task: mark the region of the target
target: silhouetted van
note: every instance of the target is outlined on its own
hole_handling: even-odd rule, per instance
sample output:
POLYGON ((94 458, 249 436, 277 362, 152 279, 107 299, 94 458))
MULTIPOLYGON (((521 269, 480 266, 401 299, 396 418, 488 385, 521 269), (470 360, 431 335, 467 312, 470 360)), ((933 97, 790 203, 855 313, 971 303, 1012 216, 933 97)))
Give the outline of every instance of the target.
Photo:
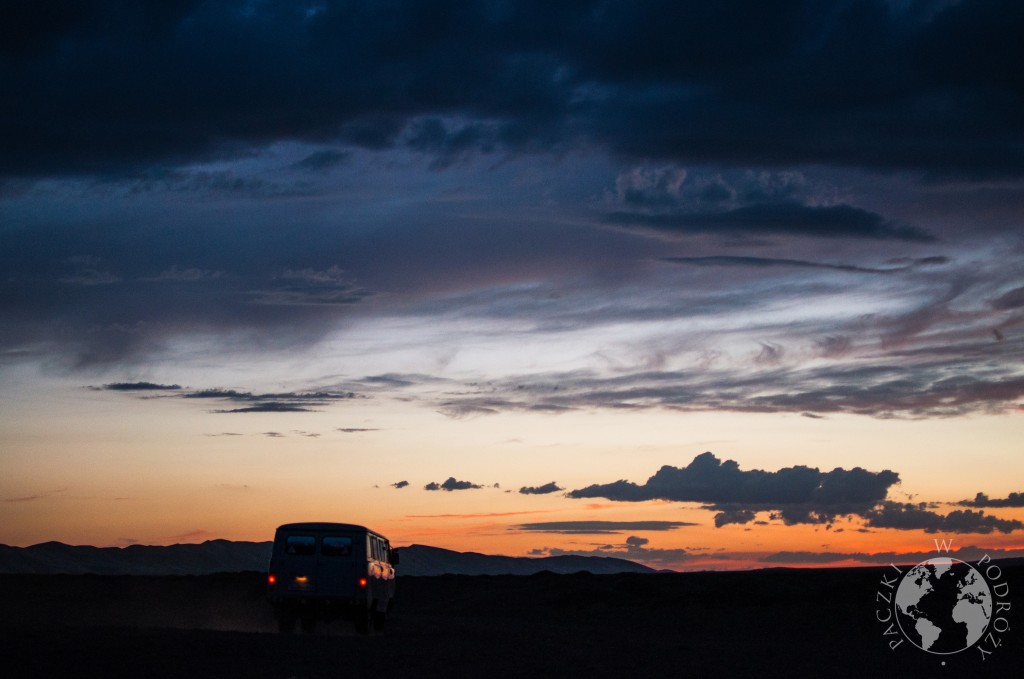
POLYGON ((331 620, 341 617, 351 618, 360 634, 383 629, 395 592, 395 567, 399 560, 384 536, 363 526, 339 523, 293 523, 280 526, 276 531, 268 576, 268 594, 281 632, 293 632, 296 621, 300 621, 304 631, 312 631, 317 620, 331 620))

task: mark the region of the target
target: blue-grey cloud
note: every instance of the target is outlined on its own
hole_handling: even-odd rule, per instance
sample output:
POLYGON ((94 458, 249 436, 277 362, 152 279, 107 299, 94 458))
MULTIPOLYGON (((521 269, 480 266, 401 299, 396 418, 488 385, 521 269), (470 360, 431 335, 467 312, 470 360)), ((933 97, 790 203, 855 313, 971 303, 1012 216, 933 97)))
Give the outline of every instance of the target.
POLYGON ((335 149, 325 149, 311 153, 299 161, 295 162, 291 167, 295 169, 310 171, 324 171, 330 169, 347 161, 351 158, 351 153, 335 149))
POLYGON ((404 488, 410 485, 408 481, 404 480, 391 484, 393 488, 399 489, 404 488))
MULTIPOLYGON (((92 226, 93 200, 102 200, 103 190, 96 196, 80 196, 48 219, 30 204, 24 217, 4 214, 9 227, 0 233, 0 308, 6 320, 0 330, 0 349, 31 349, 56 356, 71 368, 142 361, 180 338, 202 333, 244 345, 255 339, 269 350, 313 345, 351 319, 364 316, 372 307, 387 310, 389 304, 408 311, 408 301, 431 297, 438 290, 486 288, 493 276, 516 271, 528 263, 564 278, 566 256, 583 257, 593 271, 626 266, 620 256, 641 256, 655 249, 626 234, 597 233, 583 226, 555 230, 536 224, 480 229, 476 220, 457 219, 441 204, 428 216, 415 216, 416 223, 373 216, 375 200, 359 205, 359 217, 346 217, 347 204, 337 219, 310 214, 302 204, 233 205, 215 228, 208 228, 205 201, 162 212, 149 205, 162 203, 160 197, 130 202, 153 214, 137 216, 132 209, 92 226), (156 223, 140 231, 137 219, 156 223)), ((52 207, 62 202, 33 197, 52 207)))
POLYGON ((903 272, 918 266, 935 266, 948 263, 948 257, 926 257, 886 268, 868 267, 846 264, 837 264, 780 258, 773 258, 742 256, 704 256, 702 257, 665 257, 663 261, 685 265, 705 267, 713 267, 717 266, 728 267, 819 269, 855 273, 884 274, 903 272))
POLYGON ((357 396, 352 392, 314 391, 253 393, 249 392, 242 392, 232 389, 211 388, 192 391, 181 394, 184 399, 218 399, 242 402, 265 401, 294 402, 321 402, 325 403, 345 399, 351 399, 357 396))
POLYGON ((1016 309, 1024 307, 1024 287, 1018 287, 1004 293, 992 302, 993 307, 1000 310, 1016 309))
MULTIPOLYGON (((524 377, 472 385, 440 403, 441 411, 454 416, 483 415, 518 411, 556 414, 573 410, 600 409, 634 410, 658 408, 685 411, 727 410, 739 412, 796 413, 811 417, 839 413, 859 414, 880 418, 952 417, 971 413, 1002 412, 1012 408, 1024 394, 1024 378, 1013 364, 1004 361, 1012 356, 1024 356, 1024 343, 998 344, 988 338, 986 343, 926 347, 916 351, 893 351, 904 359, 866 360, 855 366, 841 362, 815 367, 792 367, 780 364, 783 348, 765 343, 753 360, 758 369, 651 371, 638 370, 608 377, 587 371, 524 377), (968 366, 963 363, 972 353, 977 355, 968 366), (953 367, 960 373, 954 378, 949 373, 953 367)), ((826 337, 824 354, 843 357, 843 340, 826 337)))
POLYGON ((259 403, 254 405, 230 409, 217 409, 210 411, 214 413, 277 413, 300 412, 315 412, 315 410, 306 406, 293 403, 286 403, 270 401, 259 403))
POLYGON ((640 226, 669 232, 690 233, 737 233, 749 235, 782 234, 832 238, 843 237, 902 240, 928 242, 936 239, 923 230, 911 226, 896 224, 880 215, 847 205, 839 205, 822 207, 802 205, 794 202, 783 202, 750 205, 722 212, 686 213, 659 213, 617 212, 609 214, 607 218, 610 223, 628 226, 640 226))

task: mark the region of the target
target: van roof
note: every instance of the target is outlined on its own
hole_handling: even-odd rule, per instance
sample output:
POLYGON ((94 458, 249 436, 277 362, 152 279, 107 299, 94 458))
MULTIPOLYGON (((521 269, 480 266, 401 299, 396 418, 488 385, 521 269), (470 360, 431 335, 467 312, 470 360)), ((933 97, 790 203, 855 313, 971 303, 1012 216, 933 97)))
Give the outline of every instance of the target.
POLYGON ((302 522, 285 524, 278 527, 277 531, 286 530, 342 530, 368 532, 378 535, 381 535, 377 532, 360 525, 343 523, 323 522, 302 522))

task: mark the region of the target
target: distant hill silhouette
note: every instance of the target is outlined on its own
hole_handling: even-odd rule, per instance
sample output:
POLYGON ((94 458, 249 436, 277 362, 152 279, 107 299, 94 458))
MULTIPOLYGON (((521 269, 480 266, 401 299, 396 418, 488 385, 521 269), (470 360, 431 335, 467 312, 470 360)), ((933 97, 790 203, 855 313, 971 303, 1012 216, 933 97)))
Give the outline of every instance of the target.
MULTIPOLYGON (((0 545, 0 574, 90 574, 113 575, 202 575, 223 572, 262 571, 267 568, 271 552, 272 542, 236 542, 225 540, 212 540, 197 544, 180 544, 168 546, 134 545, 122 548, 114 547, 70 546, 59 542, 49 542, 23 548, 0 545)), ((488 555, 470 552, 465 553, 422 545, 411 545, 397 550, 400 554, 399 575, 422 576, 451 574, 458 575, 527 575, 540 572, 571 573, 586 571, 597 574, 655 572, 650 568, 627 560, 605 557, 564 556, 532 558, 488 555)))
POLYGON ((631 573, 652 573, 657 571, 648 567, 628 560, 606 557, 574 556, 570 555, 547 557, 515 557, 488 555, 471 552, 459 552, 430 546, 414 544, 397 550, 400 555, 399 574, 423 576, 450 574, 477 575, 529 575, 544 571, 565 574, 585 571, 596 574, 631 573))
POLYGON ((211 540, 198 544, 179 544, 168 546, 132 545, 124 548, 112 547, 72 546, 57 542, 48 542, 23 548, 0 545, 0 573, 136 575, 197 575, 225 572, 265 570, 269 562, 272 542, 235 542, 224 540, 211 540))

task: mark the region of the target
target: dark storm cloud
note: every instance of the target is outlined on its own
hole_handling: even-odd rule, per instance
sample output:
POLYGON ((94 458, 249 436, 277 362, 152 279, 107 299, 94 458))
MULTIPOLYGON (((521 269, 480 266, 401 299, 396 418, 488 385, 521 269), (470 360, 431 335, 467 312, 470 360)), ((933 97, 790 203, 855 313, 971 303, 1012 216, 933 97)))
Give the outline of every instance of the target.
POLYGON ((528 523, 515 526, 511 530, 564 534, 600 534, 617 533, 629 531, 669 531, 682 527, 698 525, 694 523, 666 521, 558 521, 554 522, 528 523))
POLYGON ((1020 93, 1024 9, 1014 0, 899 4, 870 0, 849 1, 601 3, 593 2, 488 4, 427 2, 365 3, 275 1, 256 4, 204 1, 151 4, 104 0, 75 4, 19 0, 5 5, 0 66, 8 92, 0 166, 1 174, 111 173, 156 164, 173 164, 220 155, 237 155, 279 139, 327 140, 377 149, 407 143, 444 161, 464 151, 555 149, 589 141, 633 157, 764 164, 817 163, 983 174, 1019 173, 1024 166, 1019 149, 1024 118, 1020 93))
POLYGON ((1024 507, 1024 493, 1016 492, 1012 492, 1005 498, 990 498, 986 494, 979 492, 973 500, 963 500, 958 503, 959 505, 981 508, 986 507, 1024 507))
POLYGON ((421 115, 437 111, 459 111, 490 118, 512 117, 503 138, 525 137, 564 105, 565 93, 548 83, 559 62, 544 58, 523 41, 524 15, 503 20, 476 6, 407 2, 388 7, 375 4, 267 2, 263 3, 182 2, 173 10, 113 1, 93 3, 73 21, 48 27, 23 17, 19 24, 6 23, 9 33, 39 33, 43 44, 33 49, 7 48, 2 67, 20 104, 10 113, 11 129, 4 141, 2 172, 106 172, 245 152, 251 147, 282 139, 337 140, 369 148, 394 146, 406 125, 421 115), (66 105, 78 110, 73 120, 58 113, 66 105))
POLYGON ((964 510, 955 510, 944 516, 932 511, 923 504, 885 502, 864 514, 868 527, 879 528, 891 528, 903 530, 923 530, 927 533, 976 533, 987 534, 996 531, 1007 533, 1024 528, 1024 522, 997 518, 980 511, 964 510))
POLYGON ((450 477, 442 483, 432 482, 425 485, 424 489, 430 491, 452 491, 472 489, 481 489, 483 486, 467 481, 456 480, 454 477, 450 477))
POLYGON ((521 494, 534 494, 532 495, 548 494, 564 490, 564 488, 559 487, 556 482, 553 481, 543 485, 535 487, 521 487, 518 492, 521 494))
POLYGON ((404 488, 410 485, 408 481, 404 480, 391 484, 393 488, 399 489, 404 488))

